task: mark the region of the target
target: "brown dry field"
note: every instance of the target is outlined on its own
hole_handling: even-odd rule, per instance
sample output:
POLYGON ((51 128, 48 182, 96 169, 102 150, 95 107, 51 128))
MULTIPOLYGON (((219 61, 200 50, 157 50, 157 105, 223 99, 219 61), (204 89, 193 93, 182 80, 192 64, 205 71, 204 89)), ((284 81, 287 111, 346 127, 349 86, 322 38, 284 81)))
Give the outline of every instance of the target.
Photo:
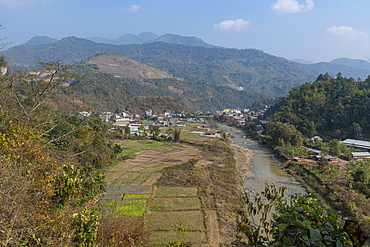
MULTIPOLYGON (((134 158, 123 161, 110 168, 106 174, 107 190, 104 198, 118 200, 121 194, 152 194, 148 200, 146 212, 143 218, 146 233, 150 236, 150 246, 163 246, 167 243, 175 241, 189 241, 195 246, 210 247, 230 244, 236 233, 236 211, 241 205, 239 197, 242 182, 241 178, 246 174, 247 168, 248 156, 237 150, 233 152, 229 145, 217 138, 199 137, 199 131, 204 131, 198 126, 191 126, 182 132, 182 140, 186 139, 189 143, 180 143, 166 142, 161 145, 141 149, 135 152, 134 158)), ((116 141, 123 146, 129 146, 129 140, 116 141)), ((136 148, 141 143, 135 143, 136 148)))

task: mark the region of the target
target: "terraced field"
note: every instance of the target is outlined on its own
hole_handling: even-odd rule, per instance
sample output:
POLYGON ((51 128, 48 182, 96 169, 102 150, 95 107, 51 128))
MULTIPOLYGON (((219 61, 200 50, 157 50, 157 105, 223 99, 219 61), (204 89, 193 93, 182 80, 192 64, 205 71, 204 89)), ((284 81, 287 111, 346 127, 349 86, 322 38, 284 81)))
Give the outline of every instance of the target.
POLYGON ((208 243, 208 237, 205 226, 205 217, 202 207, 201 199, 198 195, 198 187, 158 187, 154 185, 158 178, 162 175, 161 171, 165 168, 179 165, 199 155, 201 151, 190 145, 176 143, 156 144, 145 141, 131 141, 127 140, 121 145, 130 145, 130 141, 135 154, 135 158, 121 162, 109 170, 106 175, 106 180, 108 184, 104 198, 106 205, 106 216, 131 216, 142 217, 150 233, 152 246, 160 246, 169 242, 184 241, 190 241, 195 244, 208 243), (140 149, 134 146, 140 146, 140 149))
MULTIPOLYGON (((105 208, 104 212, 106 217, 133 217, 137 220, 142 221, 146 232, 149 233, 149 246, 165 246, 169 243, 191 242, 193 246, 211 247, 218 246, 226 241, 225 234, 231 236, 229 230, 230 226, 220 225, 220 217, 226 210, 225 201, 230 195, 224 194, 217 196, 213 188, 218 182, 228 183, 228 177, 223 175, 216 182, 212 180, 224 173, 224 169, 229 169, 229 175, 233 176, 234 167, 227 168, 230 164, 223 164, 222 158, 217 158, 217 155, 224 156, 218 152, 209 156, 208 146, 209 137, 199 136, 199 127, 194 126, 183 132, 183 137, 198 145, 169 142, 159 142, 151 140, 119 140, 115 141, 124 148, 123 154, 133 154, 130 159, 125 160, 110 168, 106 173, 107 190, 104 196, 105 208), (213 173, 210 169, 221 169, 213 173), (205 144, 206 148, 202 147, 198 144, 205 144), (172 177, 167 180, 166 176, 172 177), (219 206, 223 208, 218 210, 219 206)), ((235 181, 230 181, 235 187, 235 181)), ((222 219, 222 223, 229 219, 222 219)))

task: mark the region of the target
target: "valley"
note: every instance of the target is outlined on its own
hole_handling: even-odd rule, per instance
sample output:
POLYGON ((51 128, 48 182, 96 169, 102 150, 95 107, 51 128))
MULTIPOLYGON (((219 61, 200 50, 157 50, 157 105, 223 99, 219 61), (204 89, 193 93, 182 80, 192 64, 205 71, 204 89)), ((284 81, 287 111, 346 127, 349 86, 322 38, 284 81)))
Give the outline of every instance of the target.
MULTIPOLYGON (((316 73, 322 70, 331 71, 341 69, 346 73, 367 74, 367 62, 338 59, 332 63, 303 65, 253 49, 230 49, 205 45, 195 38, 186 39, 195 45, 183 45, 181 37, 168 35, 150 43, 122 45, 97 43, 90 40, 69 37, 58 40, 42 39, 47 43, 22 45, 3 52, 2 63, 0 113, 0 163, 4 204, 1 208, 10 223, 0 227, 0 246, 8 241, 32 246, 59 243, 74 245, 94 242, 100 246, 195 246, 210 247, 257 241, 262 246, 275 242, 292 240, 290 232, 309 231, 298 240, 325 245, 350 243, 348 234, 344 231, 341 216, 345 215, 365 227, 369 226, 369 163, 367 159, 355 160, 357 150, 339 142, 344 138, 369 139, 370 78, 363 80, 343 77, 340 72, 334 78, 328 73, 316 73), (240 213, 252 206, 239 198, 244 193, 250 199, 259 197, 255 194, 266 189, 265 182, 286 186, 288 194, 305 191, 293 177, 300 181, 308 191, 317 191, 330 205, 324 205, 310 192, 297 199, 304 207, 314 205, 325 211, 311 217, 324 217, 309 223, 305 213, 298 223, 277 221, 272 223, 262 222, 263 226, 283 224, 271 231, 275 238, 267 240, 262 235, 252 238, 249 234, 257 235, 260 228, 240 213), (292 176, 285 174, 275 156, 284 161, 285 170, 290 172, 292 176), (60 61, 36 65, 37 59, 60 61), (321 227, 320 222, 333 225, 330 232, 321 227), (338 157, 348 160, 345 166, 335 163, 338 157), (12 202, 13 198, 19 202, 19 212, 12 202), (339 214, 330 214, 330 206, 337 210, 339 214), (22 190, 17 181, 22 181, 26 189, 22 190), (318 153, 311 151, 312 146, 320 149, 318 153), (58 224, 53 218, 61 219, 64 224, 58 224), (245 140, 246 135, 256 141, 245 140), (29 219, 29 225, 21 224, 29 219), (305 162, 314 158, 316 162, 305 162)), ((299 212, 301 207, 289 205, 294 212, 299 212)), ((281 214, 275 217, 280 220, 287 214, 281 214)), ((9 222, 4 218, 0 218, 0 222, 9 222)))

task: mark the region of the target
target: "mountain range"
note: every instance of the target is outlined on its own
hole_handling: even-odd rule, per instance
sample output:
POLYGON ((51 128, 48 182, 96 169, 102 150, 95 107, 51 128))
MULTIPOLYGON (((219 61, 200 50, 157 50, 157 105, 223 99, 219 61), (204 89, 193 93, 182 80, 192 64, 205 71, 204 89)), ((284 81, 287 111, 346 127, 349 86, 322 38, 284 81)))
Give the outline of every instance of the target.
MULTIPOLYGON (((158 80, 165 80, 166 88, 160 92, 160 86, 155 89, 158 95, 170 95, 192 109, 203 109, 208 105, 208 109, 227 107, 246 107, 255 100, 285 96, 292 88, 316 79, 319 74, 329 73, 332 77, 340 72, 344 77, 365 78, 370 74, 370 63, 363 60, 356 60, 345 58, 336 59, 328 63, 311 63, 300 60, 290 61, 284 58, 271 55, 257 49, 232 49, 219 47, 208 44, 195 37, 187 37, 171 34, 166 34, 159 37, 153 33, 147 32, 137 35, 124 35, 116 40, 108 40, 96 37, 88 39, 69 37, 57 40, 44 36, 35 37, 23 45, 14 47, 2 52, 12 67, 26 70, 34 69, 38 62, 57 61, 69 64, 75 64, 83 71, 107 74, 111 76, 130 78, 134 80, 156 80, 154 84, 153 81, 145 82, 149 85, 161 84, 158 80), (160 73, 162 77, 139 77, 145 73, 150 74, 160 73), (106 65, 99 63, 96 59, 105 61, 106 65), (108 54, 104 58, 98 54, 108 54), (129 70, 132 74, 127 74, 129 70)), ((132 83, 136 87, 141 83, 132 83)))
MULTIPOLYGON (((204 41, 194 36, 190 37, 183 36, 175 34, 166 34, 159 36, 151 32, 145 32, 137 35, 133 34, 126 34, 121 36, 117 39, 110 39, 94 36, 85 39, 98 43, 118 45, 137 44, 141 44, 157 42, 162 42, 174 44, 179 44, 195 46, 208 47, 217 47, 206 43, 204 41)), ((35 46, 49 44, 57 42, 59 40, 51 38, 47 36, 35 36, 23 45, 28 45, 35 46)))

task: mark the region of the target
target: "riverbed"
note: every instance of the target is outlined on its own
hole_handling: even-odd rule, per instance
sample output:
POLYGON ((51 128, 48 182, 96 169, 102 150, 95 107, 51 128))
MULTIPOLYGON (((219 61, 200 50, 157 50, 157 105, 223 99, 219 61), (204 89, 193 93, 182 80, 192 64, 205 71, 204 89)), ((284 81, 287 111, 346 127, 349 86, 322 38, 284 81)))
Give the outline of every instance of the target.
POLYGON ((220 128, 227 132, 232 136, 231 140, 233 149, 242 153, 246 156, 244 167, 244 171, 242 168, 242 174, 244 181, 244 189, 252 194, 261 192, 264 189, 266 182, 270 184, 274 183, 278 187, 282 186, 287 187, 286 194, 301 193, 305 193, 305 189, 290 175, 285 172, 279 165, 281 164, 271 152, 270 150, 260 145, 256 142, 250 139, 247 139, 244 132, 236 128, 223 125, 220 126, 220 128))

